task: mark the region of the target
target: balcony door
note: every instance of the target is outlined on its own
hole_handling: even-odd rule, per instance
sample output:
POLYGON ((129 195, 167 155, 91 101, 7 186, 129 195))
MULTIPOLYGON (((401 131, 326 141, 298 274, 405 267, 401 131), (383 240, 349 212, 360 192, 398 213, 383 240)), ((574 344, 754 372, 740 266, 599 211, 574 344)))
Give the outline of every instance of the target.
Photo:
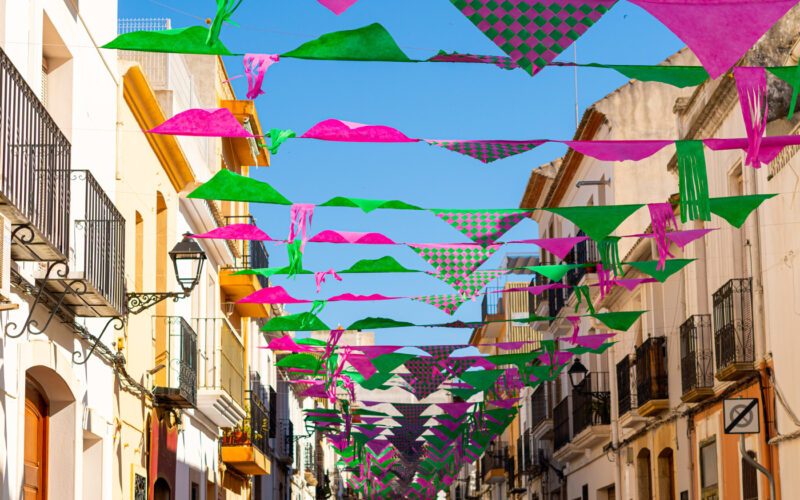
POLYGON ((47 492, 46 480, 48 429, 48 418, 49 408, 43 392, 34 381, 28 380, 26 384, 25 411, 24 421, 25 425, 24 434, 24 469, 23 488, 24 500, 46 500, 47 492))

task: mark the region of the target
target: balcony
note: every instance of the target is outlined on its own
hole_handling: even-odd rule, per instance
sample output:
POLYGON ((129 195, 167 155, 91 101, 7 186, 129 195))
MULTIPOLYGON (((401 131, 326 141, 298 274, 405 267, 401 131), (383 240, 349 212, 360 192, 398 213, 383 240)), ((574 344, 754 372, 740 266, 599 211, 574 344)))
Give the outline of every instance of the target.
POLYGON ((666 336, 649 338, 636 348, 636 369, 638 413, 644 417, 651 416, 669 408, 668 381, 666 370, 666 336))
POLYGON ((11 236, 11 258, 17 261, 67 261, 69 247, 71 145, 43 105, 4 52, 0 51, 0 213, 10 221, 13 229, 11 236))
POLYGON ((270 474, 271 468, 270 462, 267 458, 269 433, 269 426, 267 394, 257 374, 251 374, 250 389, 248 393, 248 417, 242 426, 226 431, 223 437, 220 447, 220 459, 228 466, 245 475, 263 475, 270 474))
POLYGON ((239 334, 225 318, 194 318, 192 323, 200 341, 198 402, 197 407, 212 421, 219 427, 232 427, 238 424, 246 417, 245 405, 245 349, 239 334))
POLYGON ((571 443, 578 451, 591 447, 610 438, 610 405, 611 399, 609 387, 609 377, 607 372, 594 372, 588 374, 579 387, 572 392, 572 417, 573 437, 571 443))
MULTIPOLYGON (((504 289, 496 287, 488 287, 481 303, 481 317, 483 321, 499 321, 505 319, 504 306, 504 293, 494 293, 504 289)), ((505 326, 505 323, 499 322, 495 322, 486 324, 483 331, 483 340, 497 339, 505 326)))
POLYGON ((685 402, 698 402, 714 395, 713 361, 711 339, 711 315, 693 315, 680 326, 681 372, 682 386, 682 395, 681 399, 685 402))
POLYGON ((616 366, 617 375, 618 417, 621 425, 626 428, 634 428, 645 422, 644 418, 636 411, 638 407, 635 367, 635 360, 630 355, 624 357, 616 366))
MULTIPOLYGON (((573 289, 558 288, 548 290, 548 316, 553 318, 557 317, 559 313, 566 303, 573 289)), ((554 320, 552 318, 550 322, 551 324, 554 320)))
MULTIPOLYGON (((570 264, 587 265, 587 267, 582 267, 570 270, 565 277, 564 283, 571 286, 579 286, 584 278, 587 274, 596 273, 597 265, 601 261, 597 243, 592 240, 585 240, 576 244, 566 257, 564 262, 570 264)), ((580 230, 576 236, 585 236, 584 232, 580 230)))
POLYGON ((65 276, 36 276, 43 279, 46 289, 56 294, 64 294, 63 305, 79 317, 111 317, 124 315, 125 309, 124 262, 125 236, 125 220, 91 173, 86 170, 72 170, 70 176, 70 209, 74 223, 74 238, 70 272, 65 276), (69 289, 79 289, 84 293, 64 293, 69 289))
MULTIPOLYGON (((259 275, 233 275, 234 272, 245 269, 269 267, 269 257, 263 241, 249 241, 240 240, 229 242, 234 259, 233 264, 220 268, 220 286, 228 301, 235 302, 263 288, 269 287, 269 279, 259 275)), ((265 304, 252 304, 236 303, 235 307, 242 317, 269 317, 269 310, 265 304)), ((256 224, 256 220, 250 215, 244 216, 225 216, 225 224, 256 224)))
POLYGON ((197 343, 197 335, 187 322, 182 317, 164 316, 154 316, 154 336, 156 348, 156 364, 165 366, 155 373, 154 388, 154 405, 175 408, 185 408, 196 407, 197 401, 197 368, 198 364, 197 343))
POLYGON ((569 397, 565 397, 561 402, 557 404, 553 410, 554 434, 554 450, 558 451, 559 450, 569 443, 571 437, 569 411, 569 397))
POLYGON ((754 334, 752 316, 752 285, 750 277, 741 279, 731 279, 713 294, 714 347, 716 355, 716 378, 722 381, 739 379, 753 371, 755 355, 754 348, 754 334))
POLYGON ((294 444, 293 425, 291 421, 287 419, 279 419, 277 423, 274 447, 273 446, 274 452, 276 458, 285 465, 291 465, 294 459, 294 444))
POLYGON ((485 453, 481 459, 481 470, 483 477, 485 483, 495 484, 505 482, 507 478, 507 464, 509 461, 508 445, 500 445, 493 443, 485 453))
POLYGON ((532 395, 531 402, 531 429, 532 435, 539 439, 553 439, 553 429, 552 390, 553 386, 551 382, 546 381, 539 384, 532 395))
POLYGON ((530 444, 530 452, 531 464, 527 471, 534 477, 544 474, 548 469, 551 455, 548 446, 543 442, 531 439, 530 444))

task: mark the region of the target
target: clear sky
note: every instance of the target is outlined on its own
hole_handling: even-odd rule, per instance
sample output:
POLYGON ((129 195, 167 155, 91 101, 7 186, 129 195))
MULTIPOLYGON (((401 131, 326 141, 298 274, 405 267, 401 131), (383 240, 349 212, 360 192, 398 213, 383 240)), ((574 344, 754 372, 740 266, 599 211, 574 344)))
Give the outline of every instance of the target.
MULTIPOLYGON (((575 90, 573 69, 549 67, 532 79, 523 70, 505 71, 491 65, 283 60, 268 69, 263 94, 256 102, 263 129, 290 128, 300 135, 319 121, 330 118, 396 127, 410 137, 440 139, 503 139, 572 138, 575 128, 575 90)), ((302 139, 285 142, 269 168, 253 169, 252 177, 267 182, 295 203, 321 203, 335 196, 399 200, 429 208, 476 209, 518 207, 531 170, 562 155, 565 147, 549 144, 517 156, 486 165, 468 157, 424 144, 382 144, 336 143, 302 139)), ((361 0, 339 17, 312 0, 245 0, 231 19, 240 27, 225 25, 220 38, 232 52, 283 53, 325 33, 381 23, 412 59, 426 59, 441 49, 479 54, 505 55, 447 0, 361 0)), ((577 60, 582 63, 657 64, 684 45, 641 8, 622 0, 577 42, 577 60)), ((315 213, 311 234, 327 229, 382 232, 397 242, 469 242, 466 237, 428 212, 383 210, 365 214, 354 208, 320 208, 315 213)), ((450 287, 425 274, 344 275, 344 282, 327 282, 317 296, 313 276, 272 279, 297 298, 313 299, 346 292, 406 296, 455 293, 450 287)), ((455 319, 480 320, 480 301, 465 303, 452 318, 430 305, 407 300, 328 304, 320 316, 331 328, 371 315, 418 323, 443 323, 455 319)), ((303 266, 311 271, 346 268, 358 260, 392 255, 404 266, 428 271, 433 269, 407 247, 308 244, 303 266)), ((216 13, 214 0, 119 0, 119 17, 170 17, 175 28, 199 24, 216 13)), ((410 345, 466 342, 469 330, 405 328, 376 331, 376 343, 410 345)), ((579 112, 627 81, 612 70, 578 69, 578 100, 579 112)), ((274 238, 288 235, 289 207, 251 205, 259 226, 274 238)), ((538 249, 529 245, 507 245, 483 266, 484 270, 499 268, 504 253, 533 253, 538 249)), ((536 223, 527 219, 514 228, 504 239, 536 238, 536 223)), ((288 264, 284 247, 268 247, 272 267, 288 264)), ((240 56, 224 60, 230 77, 244 73, 240 56)), ((240 78, 233 82, 238 96, 244 98, 247 82, 240 78)), ((558 60, 573 61, 572 47, 558 60)), ((303 312, 308 307, 288 306, 290 312, 303 312)))

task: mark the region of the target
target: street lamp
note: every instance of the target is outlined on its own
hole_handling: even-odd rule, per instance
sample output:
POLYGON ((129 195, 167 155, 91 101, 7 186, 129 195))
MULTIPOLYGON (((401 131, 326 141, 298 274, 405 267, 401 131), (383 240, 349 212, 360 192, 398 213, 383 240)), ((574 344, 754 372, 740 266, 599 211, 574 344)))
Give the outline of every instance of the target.
POLYGON ((579 358, 577 356, 569 369, 568 373, 570 380, 573 389, 577 390, 582 386, 585 379, 588 373, 588 369, 581 363, 579 358))
POLYGON ((137 314, 170 297, 176 302, 181 299, 188 297, 200 281, 203 265, 206 259, 206 255, 196 241, 186 235, 169 253, 175 271, 175 275, 182 292, 126 293, 128 313, 137 314))

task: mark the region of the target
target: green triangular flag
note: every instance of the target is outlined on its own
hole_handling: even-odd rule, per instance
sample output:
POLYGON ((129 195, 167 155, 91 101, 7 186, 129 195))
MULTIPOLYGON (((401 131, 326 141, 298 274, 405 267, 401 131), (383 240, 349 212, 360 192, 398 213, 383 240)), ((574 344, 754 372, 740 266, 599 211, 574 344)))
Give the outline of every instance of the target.
POLYGON ((317 39, 310 41, 291 51, 280 55, 282 57, 309 59, 336 60, 372 61, 413 62, 402 51, 386 29, 378 23, 374 23, 358 29, 335 32, 323 35, 317 39))
POLYGON ((545 208, 546 210, 566 218, 574 224, 593 240, 598 242, 603 240, 609 236, 619 225, 633 213, 644 205, 609 205, 607 206, 567 207, 545 208))
POLYGON ((678 66, 658 65, 654 66, 632 65, 608 65, 592 63, 584 65, 588 67, 596 67, 609 68, 617 71, 628 78, 643 81, 654 81, 664 83, 681 88, 691 87, 699 85, 709 78, 707 71, 702 66, 678 66))
POLYGON ((558 265, 549 265, 527 266, 524 268, 535 272, 544 276, 554 282, 558 282, 570 271, 574 269, 589 267, 591 264, 562 264, 558 265))
POLYGON ((508 365, 515 365, 521 370, 528 363, 532 361, 542 354, 540 351, 536 351, 528 353, 518 353, 489 356, 485 359, 497 366, 508 365))
POLYGON ((611 330, 627 331, 639 317, 647 311, 620 311, 622 312, 595 313, 590 316, 598 320, 611 330))
POLYGON ((296 138, 296 133, 289 129, 285 130, 279 129, 271 129, 267 135, 271 140, 271 144, 267 147, 270 153, 274 155, 278 153, 278 149, 284 142, 290 138, 296 138))
POLYGON ((411 359, 417 356, 413 354, 395 353, 391 353, 387 354, 384 354, 371 360, 372 365, 380 372, 384 373, 388 373, 396 369, 411 359))
POLYGON ((225 168, 218 172, 208 181, 191 192, 186 198, 247 202, 253 202, 286 205, 291 205, 291 202, 268 184, 230 171, 225 168))
POLYGON ((299 345, 304 345, 319 346, 319 347, 327 345, 327 342, 319 339, 315 339, 308 337, 310 338, 298 339, 294 342, 299 345))
MULTIPOLYGON (((285 275, 291 273, 291 268, 287 267, 274 267, 272 268, 245 269, 234 272, 233 275, 257 275, 269 278, 275 275, 285 275)), ((305 270, 301 270, 293 274, 313 274, 313 272, 305 270)))
POLYGON ((580 346, 571 348, 564 349, 565 351, 570 352, 578 356, 583 355, 588 353, 595 354, 601 354, 605 352, 610 347, 616 343, 614 342, 608 342, 601 344, 598 348, 592 349, 594 348, 580 346))
POLYGON ((348 327, 347 330, 363 330, 376 329, 400 327, 417 326, 412 323, 399 321, 388 318, 374 317, 369 317, 357 321, 348 327))
POLYGON ((232 53, 217 39, 210 46, 206 42, 210 33, 208 29, 202 26, 194 26, 184 28, 155 31, 136 31, 119 35, 112 41, 102 46, 101 48, 137 51, 169 53, 227 55, 237 55, 232 53))
POLYGON ((419 272, 421 271, 406 268, 400 264, 391 256, 386 256, 378 259, 366 259, 360 260, 347 269, 339 271, 336 271, 340 274, 345 273, 367 273, 412 272, 419 272))
POLYGON ((506 370, 498 369, 496 370, 485 370, 467 371, 461 374, 459 377, 462 381, 481 391, 488 390, 505 371, 506 370))
POLYGON ((718 216, 723 218, 733 226, 738 228, 741 227, 751 212, 758 208, 762 202, 775 196, 775 194, 758 194, 754 195, 736 196, 720 198, 714 198, 710 200, 711 212, 718 216))
POLYGON ((314 370, 318 369, 320 361, 319 358, 311 354, 305 353, 294 353, 296 354, 291 354, 280 360, 276 363, 276 366, 290 368, 307 369, 314 370))
POLYGON ((658 270, 658 261, 625 262, 629 265, 654 278, 663 283, 673 274, 677 272, 696 259, 670 259, 665 262, 665 268, 662 270, 658 270))
POLYGON ((331 329, 315 315, 308 312, 301 313, 284 316, 279 316, 271 318, 261 329, 261 331, 269 332, 282 331, 327 331, 331 329))
POLYGON ((361 387, 367 390, 375 390, 381 387, 389 380, 395 375, 390 372, 382 372, 378 371, 367 379, 360 383, 361 387))
POLYGON ((788 83, 791 85, 793 90, 788 117, 791 120, 795 112, 798 95, 800 91, 800 63, 796 66, 782 67, 770 67, 766 68, 769 72, 788 83))
POLYGON ((690 220, 710 220, 710 213, 708 181, 703 142, 699 140, 680 140, 676 143, 676 156, 678 165, 680 198, 680 209, 681 221, 685 223, 690 220))
POLYGON ((318 206, 335 207, 344 207, 359 208, 365 213, 369 213, 377 209, 391 209, 414 210, 423 210, 422 208, 397 200, 386 200, 366 199, 346 197, 335 197, 318 206))

